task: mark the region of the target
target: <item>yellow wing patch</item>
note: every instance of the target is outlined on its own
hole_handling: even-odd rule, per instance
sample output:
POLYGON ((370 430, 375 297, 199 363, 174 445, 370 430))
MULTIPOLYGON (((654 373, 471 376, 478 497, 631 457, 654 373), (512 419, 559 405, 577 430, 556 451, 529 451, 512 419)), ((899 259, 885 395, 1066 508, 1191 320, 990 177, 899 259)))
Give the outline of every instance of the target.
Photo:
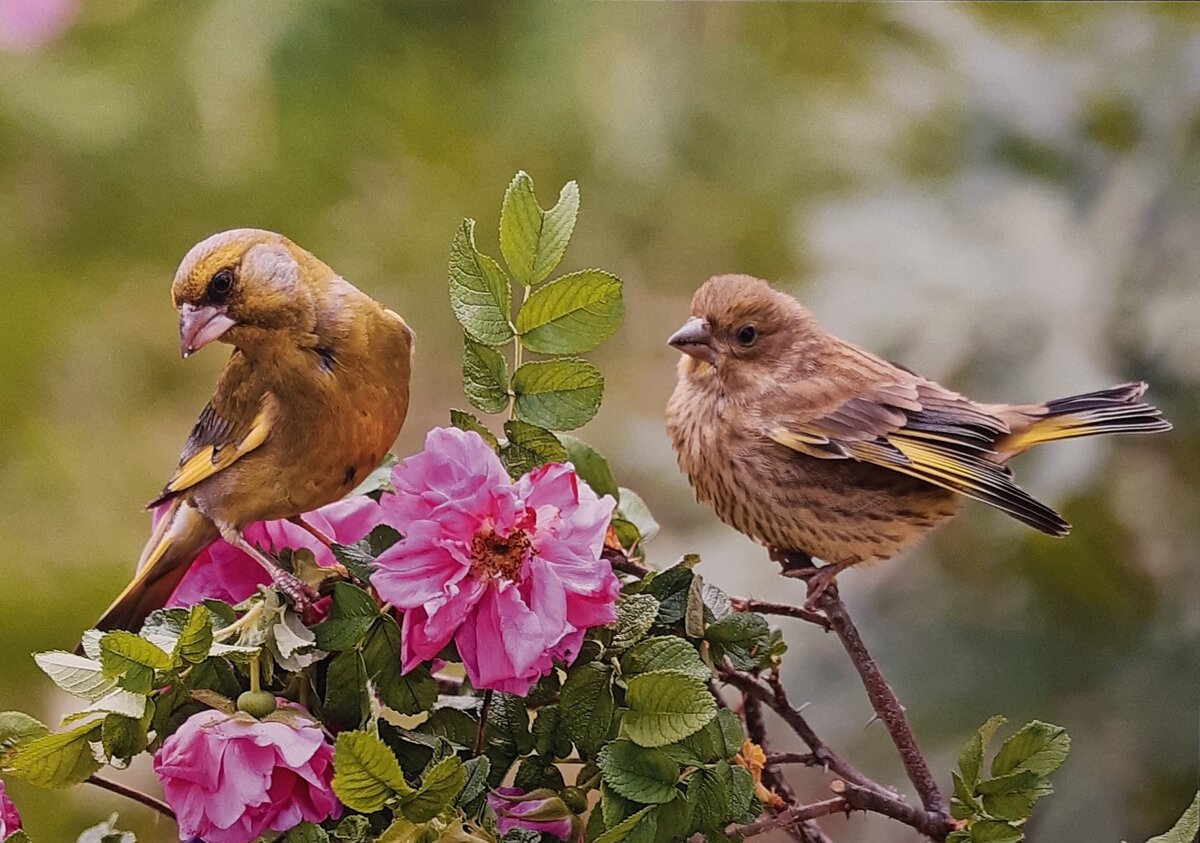
POLYGON ((272 414, 265 407, 255 417, 249 430, 243 438, 235 444, 202 447, 182 464, 164 490, 164 495, 174 494, 191 487, 223 470, 241 457, 262 445, 270 432, 272 414))

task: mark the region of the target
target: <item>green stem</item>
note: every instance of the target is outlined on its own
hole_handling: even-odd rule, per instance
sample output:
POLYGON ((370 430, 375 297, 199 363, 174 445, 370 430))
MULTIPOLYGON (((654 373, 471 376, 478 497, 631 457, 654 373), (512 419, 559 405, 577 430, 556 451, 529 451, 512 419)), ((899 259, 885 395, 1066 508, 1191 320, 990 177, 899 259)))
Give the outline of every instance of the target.
POLYGON ((260 655, 256 654, 250 658, 250 691, 256 693, 261 690, 261 675, 259 659, 260 655))
MULTIPOLYGON (((523 359, 523 348, 520 336, 516 334, 515 324, 509 322, 514 332, 514 344, 513 373, 522 366, 523 359)), ((520 305, 523 307, 528 297, 530 290, 528 286, 521 284, 522 291, 520 305)), ((510 395, 508 414, 509 420, 512 420, 515 407, 515 395, 510 395)))

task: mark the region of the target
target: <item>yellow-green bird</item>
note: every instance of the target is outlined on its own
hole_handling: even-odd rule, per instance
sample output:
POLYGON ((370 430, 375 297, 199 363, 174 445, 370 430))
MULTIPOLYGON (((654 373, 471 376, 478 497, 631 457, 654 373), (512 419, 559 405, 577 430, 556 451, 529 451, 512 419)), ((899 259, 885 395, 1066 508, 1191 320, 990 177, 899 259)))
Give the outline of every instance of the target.
POLYGON ((257 559, 292 597, 304 601, 304 586, 243 539, 241 531, 252 522, 298 516, 344 496, 378 465, 401 429, 408 407, 413 335, 403 318, 364 294, 307 251, 279 234, 259 229, 236 229, 210 236, 187 252, 172 282, 172 300, 179 313, 180 352, 184 357, 217 340, 235 347, 210 400, 191 431, 174 474, 152 506, 167 505, 141 555, 136 576, 96 624, 99 629, 138 629, 148 614, 165 603, 195 557, 218 536, 257 559))
POLYGON ((776 551, 830 562, 809 584, 814 599, 846 566, 895 556, 956 513, 964 497, 978 499, 1043 532, 1060 537, 1070 529, 1063 517, 1018 487, 1006 462, 1031 447, 1054 440, 1111 433, 1154 433, 1172 428, 1156 408, 1139 400, 1147 384, 1133 383, 1042 403, 998 404, 976 402, 828 333, 796 299, 744 274, 710 278, 694 295, 690 319, 668 341, 681 352, 677 383, 667 409, 667 427, 680 465, 702 502, 710 503, 724 523, 776 551))

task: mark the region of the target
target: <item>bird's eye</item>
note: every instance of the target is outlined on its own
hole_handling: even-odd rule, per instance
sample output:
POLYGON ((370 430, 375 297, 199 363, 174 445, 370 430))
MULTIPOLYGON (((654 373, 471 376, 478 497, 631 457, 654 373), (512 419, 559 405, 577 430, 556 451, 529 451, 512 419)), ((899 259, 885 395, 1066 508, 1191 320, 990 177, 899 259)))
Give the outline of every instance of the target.
POLYGON ((228 269, 222 269, 215 273, 212 277, 208 285, 208 292, 213 299, 221 300, 228 296, 233 284, 234 278, 233 272, 228 269))
POLYGON ((747 347, 751 346, 756 340, 758 335, 756 329, 751 325, 746 325, 739 329, 736 335, 737 342, 741 345, 747 347))

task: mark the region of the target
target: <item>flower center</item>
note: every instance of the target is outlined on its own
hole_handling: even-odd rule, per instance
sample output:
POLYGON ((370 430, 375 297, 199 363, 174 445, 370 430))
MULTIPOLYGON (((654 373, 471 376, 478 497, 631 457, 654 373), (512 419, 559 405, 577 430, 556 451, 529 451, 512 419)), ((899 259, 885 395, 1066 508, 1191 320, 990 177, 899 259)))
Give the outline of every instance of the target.
POLYGON ((471 547, 472 562, 471 569, 476 576, 501 577, 519 583, 523 563, 532 543, 524 531, 516 529, 504 536, 499 535, 493 530, 481 531, 473 537, 471 547))

